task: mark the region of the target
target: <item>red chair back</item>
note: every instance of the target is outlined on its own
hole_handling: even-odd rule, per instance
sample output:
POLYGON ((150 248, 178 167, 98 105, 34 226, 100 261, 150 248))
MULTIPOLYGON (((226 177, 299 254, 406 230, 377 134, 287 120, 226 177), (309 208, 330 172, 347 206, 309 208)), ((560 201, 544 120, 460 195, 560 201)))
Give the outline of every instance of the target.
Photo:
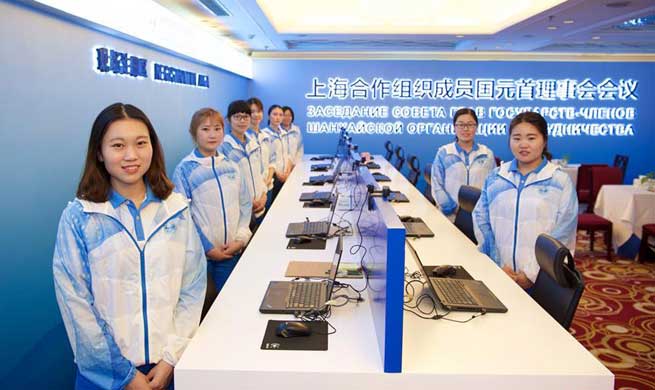
POLYGON ((590 203, 592 191, 592 184, 591 169, 595 167, 606 167, 608 164, 583 164, 579 167, 578 172, 577 183, 576 187, 578 198, 581 203, 590 203))
POLYGON ((623 184, 623 176, 621 168, 615 167, 606 167, 594 167, 591 169, 592 193, 591 191, 592 200, 591 204, 594 204, 597 196, 600 189, 603 185, 618 185, 623 184))

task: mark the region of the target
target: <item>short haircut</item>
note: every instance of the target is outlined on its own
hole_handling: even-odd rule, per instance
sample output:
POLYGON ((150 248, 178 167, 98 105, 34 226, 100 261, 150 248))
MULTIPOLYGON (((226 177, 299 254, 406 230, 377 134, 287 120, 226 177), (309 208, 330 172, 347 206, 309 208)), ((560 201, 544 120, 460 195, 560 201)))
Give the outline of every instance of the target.
POLYGON ((160 199, 166 199, 175 187, 166 175, 165 162, 162 147, 152 124, 146 115, 138 108, 129 104, 115 103, 102 110, 95 120, 92 127, 87 150, 87 154, 84 169, 77 190, 76 196, 80 199, 98 203, 105 202, 109 199, 110 192, 112 188, 109 174, 99 157, 101 153, 102 141, 111 124, 121 119, 132 119, 140 121, 147 127, 153 152, 150 167, 144 175, 146 183, 150 186, 153 193, 160 199))
POLYGON ((474 110, 470 108, 462 108, 457 111, 456 112, 453 118, 453 125, 454 125, 459 117, 466 114, 471 115, 474 119, 477 125, 478 123, 478 118, 474 110))
POLYGON ((229 104, 227 112, 227 116, 228 120, 232 117, 232 115, 239 113, 244 113, 250 115, 251 115, 250 103, 249 105, 247 101, 242 100, 235 100, 237 101, 233 101, 229 104))

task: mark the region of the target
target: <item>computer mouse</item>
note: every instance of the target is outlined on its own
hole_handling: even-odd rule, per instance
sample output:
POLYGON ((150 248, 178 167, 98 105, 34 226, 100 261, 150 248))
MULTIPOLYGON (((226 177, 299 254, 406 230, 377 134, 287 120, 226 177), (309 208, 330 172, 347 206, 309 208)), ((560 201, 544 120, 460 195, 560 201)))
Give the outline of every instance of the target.
POLYGON ((436 277, 445 277, 455 275, 456 271, 456 268, 450 265, 439 265, 441 266, 437 266, 432 269, 432 275, 436 277))
POLYGON ((288 322, 283 322, 278 325, 276 329, 276 335, 285 338, 311 336, 312 332, 311 328, 306 324, 302 322, 296 321, 290 321, 288 322))

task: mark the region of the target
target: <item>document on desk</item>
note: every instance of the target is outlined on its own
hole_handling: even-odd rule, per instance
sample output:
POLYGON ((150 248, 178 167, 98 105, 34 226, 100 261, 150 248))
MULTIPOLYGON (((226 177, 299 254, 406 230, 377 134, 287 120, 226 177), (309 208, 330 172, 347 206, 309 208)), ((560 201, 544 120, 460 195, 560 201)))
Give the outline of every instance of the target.
MULTIPOLYGON (((331 262, 301 261, 290 261, 285 272, 285 277, 312 278, 328 278, 331 266, 331 262)), ((360 265, 356 263, 340 263, 337 274, 337 278, 344 278, 359 279, 363 277, 363 274, 360 265)))

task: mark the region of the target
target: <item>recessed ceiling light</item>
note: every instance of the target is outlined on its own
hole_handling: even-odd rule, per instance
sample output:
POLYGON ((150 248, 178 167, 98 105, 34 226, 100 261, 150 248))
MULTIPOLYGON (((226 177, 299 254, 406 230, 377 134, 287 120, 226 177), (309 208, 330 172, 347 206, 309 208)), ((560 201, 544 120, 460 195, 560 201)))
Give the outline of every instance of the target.
POLYGON ((548 26, 547 29, 550 30, 556 30, 559 28, 556 26, 548 26))
POLYGON ((563 23, 564 24, 573 24, 574 22, 574 20, 570 19, 566 19, 568 20, 564 20, 563 23))
POLYGON ((464 38, 464 35, 456 35, 456 38, 464 38))
POLYGON ((593 35, 592 40, 599 40, 602 38, 599 36, 594 36, 593 35))

